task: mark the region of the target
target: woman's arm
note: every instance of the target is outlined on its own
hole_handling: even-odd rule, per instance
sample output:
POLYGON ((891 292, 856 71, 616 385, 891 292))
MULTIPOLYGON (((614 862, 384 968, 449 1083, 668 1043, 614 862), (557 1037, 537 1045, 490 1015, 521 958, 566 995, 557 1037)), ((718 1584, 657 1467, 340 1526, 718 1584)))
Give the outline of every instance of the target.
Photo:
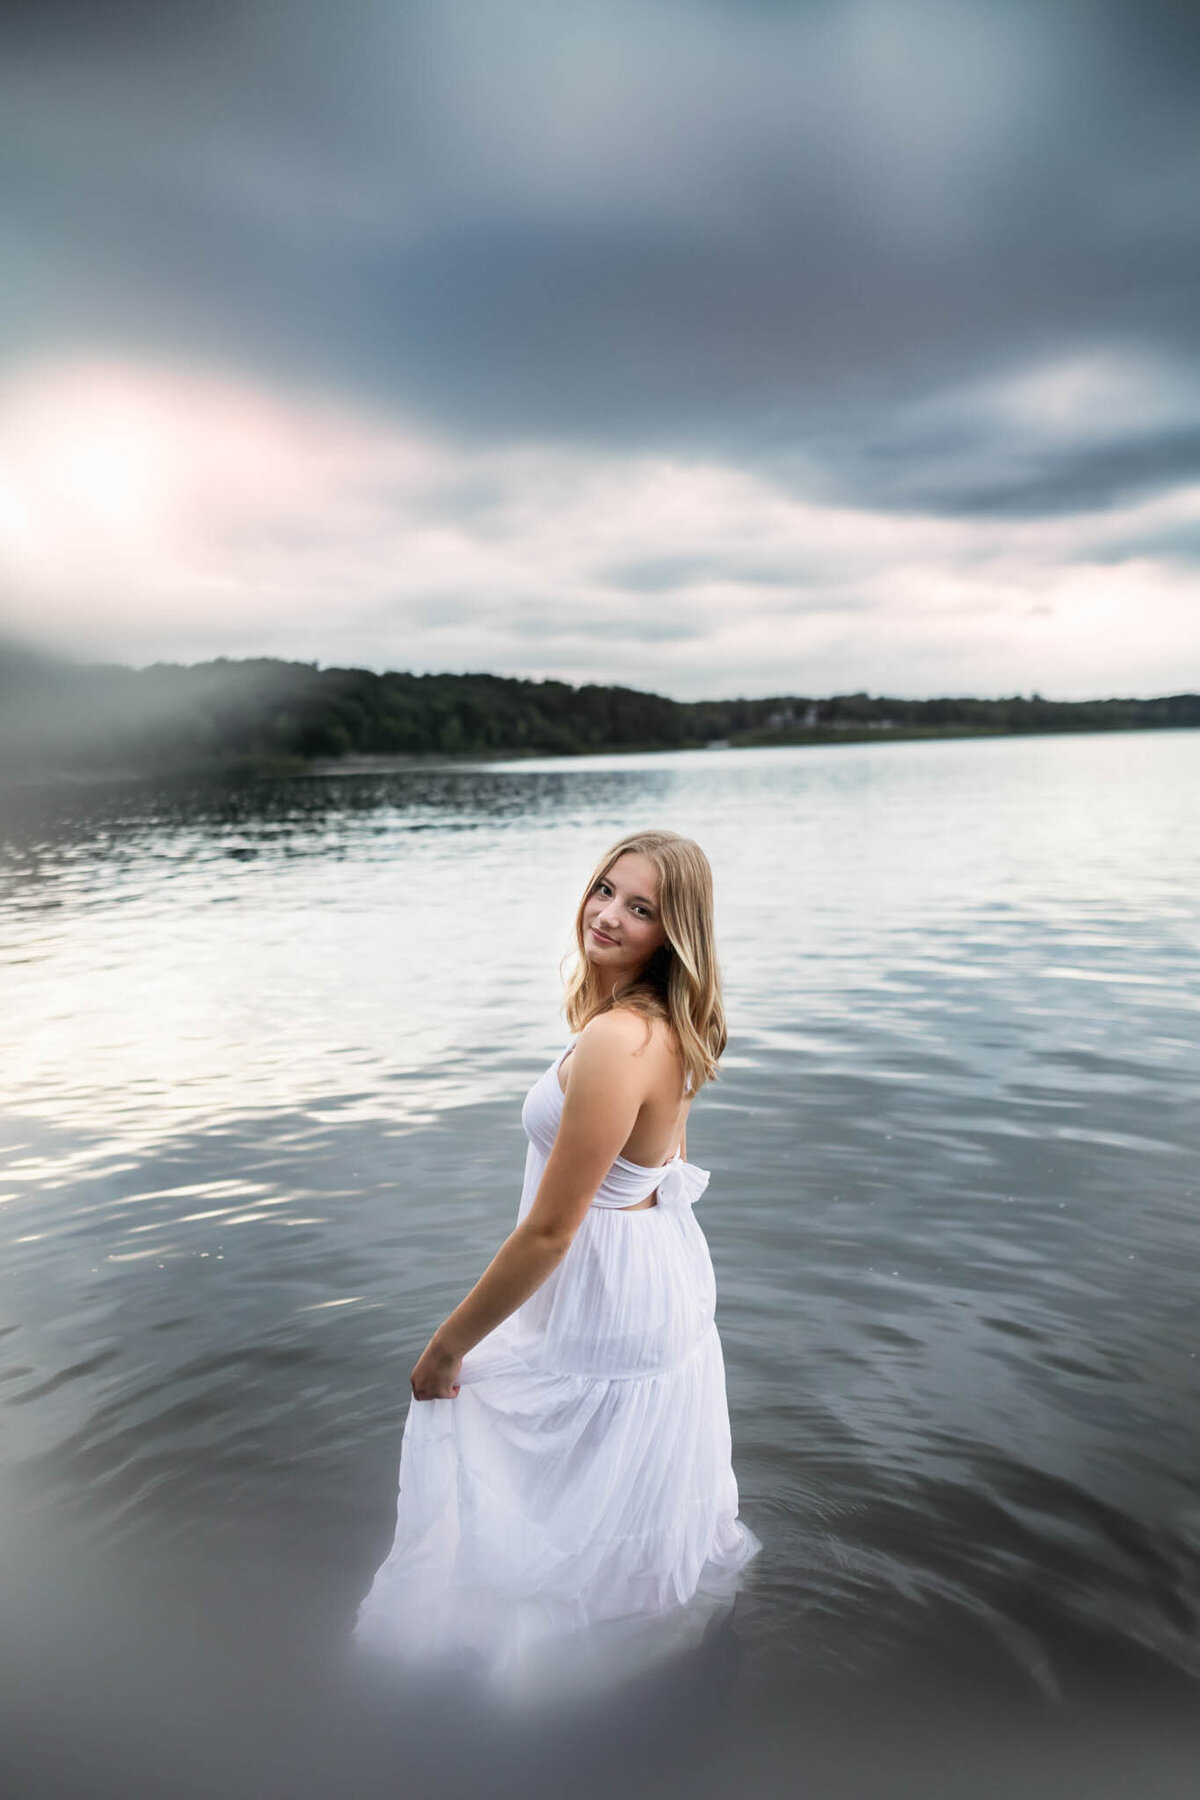
POLYGON ((571 1055, 573 1068, 555 1141, 531 1209, 505 1241, 477 1283, 434 1334, 411 1375, 415 1399, 452 1398, 458 1391, 457 1375, 463 1356, 537 1290, 563 1259, 608 1169, 632 1132, 645 1095, 645 1067, 634 1054, 646 1040, 642 1021, 634 1015, 619 1011, 600 1015, 588 1023, 571 1055))

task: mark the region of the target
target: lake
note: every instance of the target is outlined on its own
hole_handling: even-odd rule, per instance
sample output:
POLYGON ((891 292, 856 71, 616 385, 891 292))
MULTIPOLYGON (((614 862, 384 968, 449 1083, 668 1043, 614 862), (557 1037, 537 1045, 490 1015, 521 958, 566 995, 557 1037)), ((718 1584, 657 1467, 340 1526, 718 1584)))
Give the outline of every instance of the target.
POLYGON ((104 782, 0 790, 4 1095, 0 1129, 0 1495, 4 1518, 0 1682, 9 1791, 122 1795, 556 1793, 821 1794, 1194 1794, 1200 1663, 1200 732, 1161 731, 421 766, 240 784, 104 782), (713 1251, 742 1514, 765 1543, 733 1615, 698 1654, 640 1686, 599 1718, 532 1732, 508 1720, 465 1720, 452 1691, 403 1702, 344 1673, 337 1650, 388 1543, 410 1368, 433 1328, 473 1282, 512 1224, 524 1167, 521 1097, 568 1037, 558 1006, 574 908, 596 855, 627 830, 653 824, 696 836, 713 864, 730 1048, 689 1122, 689 1156, 712 1173, 697 1213, 713 1251))

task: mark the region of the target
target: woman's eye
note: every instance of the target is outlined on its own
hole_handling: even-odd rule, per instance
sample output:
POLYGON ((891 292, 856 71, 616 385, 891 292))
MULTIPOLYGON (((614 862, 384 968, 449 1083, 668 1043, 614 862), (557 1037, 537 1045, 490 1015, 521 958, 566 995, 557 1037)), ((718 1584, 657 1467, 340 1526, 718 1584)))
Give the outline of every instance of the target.
MULTIPOLYGON (((598 893, 605 892, 611 892, 610 885, 603 880, 598 880, 594 891, 598 893)), ((645 918, 653 917, 648 908, 637 904, 634 909, 641 916, 645 918)))

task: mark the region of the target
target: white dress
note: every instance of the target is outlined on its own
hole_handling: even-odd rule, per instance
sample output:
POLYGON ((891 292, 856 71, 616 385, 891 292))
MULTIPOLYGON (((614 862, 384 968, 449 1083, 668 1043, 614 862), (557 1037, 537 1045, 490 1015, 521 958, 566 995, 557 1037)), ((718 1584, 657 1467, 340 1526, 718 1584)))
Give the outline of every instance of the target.
MULTIPOLYGON (((739 1518, 722 1351, 715 1320, 715 1281, 708 1245, 691 1208, 709 1183, 709 1173, 677 1154, 664 1166, 646 1167, 617 1156, 561 1263, 533 1295, 463 1358, 457 1398, 410 1402, 401 1450, 395 1538, 353 1625, 354 1645, 408 1664, 476 1669, 490 1686, 517 1693, 552 1676, 569 1687, 572 1668, 591 1680, 609 1664, 618 1676, 694 1640, 713 1613, 727 1607, 760 1541, 739 1518), (658 1191, 656 1206, 630 1212, 624 1209, 658 1191)), ((526 1095, 521 1120, 529 1140, 518 1222, 532 1207, 564 1106, 557 1073, 574 1037, 526 1095)))

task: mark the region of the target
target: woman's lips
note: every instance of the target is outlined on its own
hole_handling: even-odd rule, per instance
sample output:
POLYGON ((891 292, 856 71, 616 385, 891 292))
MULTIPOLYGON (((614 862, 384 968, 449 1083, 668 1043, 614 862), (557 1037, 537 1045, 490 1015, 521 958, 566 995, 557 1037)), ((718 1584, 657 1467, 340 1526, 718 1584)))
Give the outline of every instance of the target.
POLYGON ((598 931, 596 927, 591 927, 592 934, 598 941, 608 944, 616 944, 615 940, 598 931))

